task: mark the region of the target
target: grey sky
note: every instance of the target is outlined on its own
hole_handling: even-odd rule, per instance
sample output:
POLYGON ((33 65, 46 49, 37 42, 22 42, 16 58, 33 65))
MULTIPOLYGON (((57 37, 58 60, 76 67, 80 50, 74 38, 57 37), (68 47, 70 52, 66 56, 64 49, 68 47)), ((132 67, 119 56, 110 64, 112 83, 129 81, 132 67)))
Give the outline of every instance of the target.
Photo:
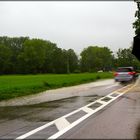
POLYGON ((111 50, 115 51, 119 48, 125 48, 130 47, 133 39, 134 33, 134 29, 132 28, 132 24, 135 20, 134 15, 137 8, 136 4, 132 1, 101 1, 97 2, 97 1, 88 2, 84 1, 78 2, 66 1, 52 2, 48 1, 44 2, 32 2, 34 1, 28 2, 22 1, 20 2, 0 2, 0 36, 11 36, 9 37, 18 36, 16 37, 23 36, 28 36, 32 38, 40 38, 52 41, 52 42, 57 43, 58 47, 66 49, 71 48, 75 50, 78 54, 86 47, 92 45, 104 46, 108 46, 111 50))

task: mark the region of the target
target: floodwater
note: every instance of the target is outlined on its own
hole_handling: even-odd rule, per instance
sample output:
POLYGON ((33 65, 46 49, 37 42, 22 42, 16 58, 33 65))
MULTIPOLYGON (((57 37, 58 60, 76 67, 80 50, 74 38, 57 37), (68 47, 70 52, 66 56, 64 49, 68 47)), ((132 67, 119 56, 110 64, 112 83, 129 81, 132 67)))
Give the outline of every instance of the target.
POLYGON ((77 96, 69 98, 67 98, 55 101, 41 103, 33 105, 16 106, 12 106, 0 107, 0 120, 7 120, 18 119, 18 118, 22 119, 26 121, 41 122, 46 122, 53 121, 53 120, 66 114, 88 104, 89 103, 94 101, 102 97, 103 96, 94 95, 90 95, 88 96, 77 96))
POLYGON ((104 87, 108 86, 113 85, 115 84, 113 79, 108 79, 110 80, 98 80, 100 81, 85 84, 77 85, 78 86, 66 87, 52 90, 48 90, 38 94, 26 96, 24 97, 20 97, 13 99, 8 100, 6 101, 2 101, 0 102, 0 106, 15 106, 37 104, 42 102, 46 102, 50 101, 59 100, 66 98, 68 98, 76 96, 83 96, 88 94, 88 95, 93 93, 97 94, 104 90, 104 87))
POLYGON ((98 82, 86 84, 54 90, 47 91, 43 93, 33 96, 23 98, 15 99, 8 101, 4 102, 0 102, 0 137, 7 138, 13 138, 17 137, 17 134, 21 136, 21 133, 25 133, 40 126, 56 119, 65 115, 94 101, 105 96, 113 91, 118 89, 122 87, 122 85, 116 84, 112 79, 110 80, 98 81, 98 82), (23 132, 18 132, 18 130, 20 130, 23 132))

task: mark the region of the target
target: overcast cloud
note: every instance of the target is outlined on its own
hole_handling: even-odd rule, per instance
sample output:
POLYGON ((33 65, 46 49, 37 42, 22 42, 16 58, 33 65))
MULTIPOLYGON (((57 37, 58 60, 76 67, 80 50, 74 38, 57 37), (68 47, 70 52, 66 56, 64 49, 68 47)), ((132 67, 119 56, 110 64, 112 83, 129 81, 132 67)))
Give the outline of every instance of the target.
POLYGON ((37 2, 33 1, 29 2, 22 1, 20 2, 0 2, 0 36, 9 36, 11 37, 28 36, 32 38, 39 38, 49 40, 52 42, 57 43, 58 47, 66 49, 72 48, 79 54, 83 49, 91 45, 108 46, 111 50, 115 51, 119 48, 126 48, 130 47, 133 39, 134 33, 134 29, 132 28, 132 24, 135 20, 134 15, 137 8, 136 4, 132 1, 102 1, 96 2, 98 1, 87 2, 83 1, 79 2, 66 1, 52 2, 48 1, 44 2, 37 2))

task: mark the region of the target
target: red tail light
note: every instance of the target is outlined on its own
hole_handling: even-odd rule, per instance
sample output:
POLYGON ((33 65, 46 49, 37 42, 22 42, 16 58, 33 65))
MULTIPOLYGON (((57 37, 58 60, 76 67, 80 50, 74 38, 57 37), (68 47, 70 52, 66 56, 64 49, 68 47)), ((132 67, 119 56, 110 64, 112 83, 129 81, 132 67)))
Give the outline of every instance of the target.
POLYGON ((128 72, 129 75, 133 75, 135 73, 133 72, 128 72))
POLYGON ((133 72, 133 74, 136 74, 136 72, 133 72))
POLYGON ((115 74, 114 72, 114 76, 117 76, 118 75, 117 71, 115 74))

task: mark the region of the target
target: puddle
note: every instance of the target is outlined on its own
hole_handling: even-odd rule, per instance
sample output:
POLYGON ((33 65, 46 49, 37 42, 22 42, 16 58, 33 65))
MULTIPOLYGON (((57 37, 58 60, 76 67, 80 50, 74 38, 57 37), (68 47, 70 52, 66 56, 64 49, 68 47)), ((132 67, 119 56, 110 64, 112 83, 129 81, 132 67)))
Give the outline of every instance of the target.
POLYGON ((101 100, 107 102, 112 99, 108 97, 106 97, 101 100))
POLYGON ((82 117, 87 114, 87 113, 81 110, 73 114, 72 115, 67 117, 66 119, 71 123, 72 123, 82 117))
POLYGON ((93 104, 94 105, 88 106, 93 109, 93 110, 101 106, 102 104, 97 102, 93 104))
POLYGON ((51 121, 58 118, 79 108, 86 105, 90 102, 92 102, 100 98, 101 98, 101 96, 95 95, 89 95, 87 96, 79 96, 68 98, 63 99, 54 101, 41 103, 33 105, 15 106, 0 107, 0 120, 4 120, 9 119, 7 120, 17 119, 21 119, 32 122, 33 121, 38 122, 42 122, 51 121))

